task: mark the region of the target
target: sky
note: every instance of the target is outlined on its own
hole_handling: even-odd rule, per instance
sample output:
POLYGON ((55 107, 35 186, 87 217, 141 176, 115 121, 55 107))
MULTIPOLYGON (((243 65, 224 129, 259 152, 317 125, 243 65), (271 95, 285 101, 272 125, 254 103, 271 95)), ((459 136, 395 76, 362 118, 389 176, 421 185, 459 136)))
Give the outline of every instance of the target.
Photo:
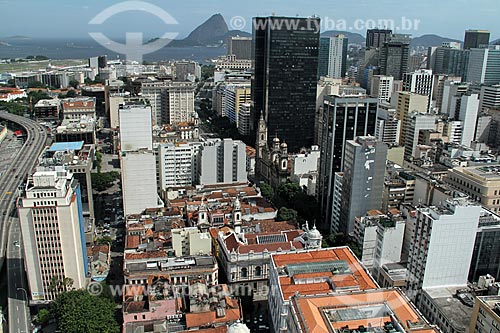
POLYGON ((500 28, 497 23, 500 16, 500 0, 300 0, 253 0, 249 1, 227 0, 153 0, 143 1, 160 7, 156 13, 149 13, 136 10, 118 13, 99 25, 88 25, 89 21, 108 7, 126 1, 104 0, 0 0, 1 25, 0 38, 15 35, 34 37, 67 38, 86 38, 89 32, 100 32, 111 38, 119 38, 124 36, 126 32, 142 32, 146 38, 160 37, 167 32, 178 34, 178 38, 182 38, 213 14, 221 13, 230 27, 251 32, 251 18, 255 16, 268 16, 273 14, 283 16, 309 16, 316 15, 322 19, 322 30, 348 30, 365 35, 366 27, 385 19, 392 19, 395 27, 410 28, 399 31, 417 36, 434 33, 446 37, 462 40, 465 29, 486 29, 492 32, 491 41, 500 38, 500 28), (160 18, 156 16, 161 10, 167 13, 179 24, 167 24, 160 18))

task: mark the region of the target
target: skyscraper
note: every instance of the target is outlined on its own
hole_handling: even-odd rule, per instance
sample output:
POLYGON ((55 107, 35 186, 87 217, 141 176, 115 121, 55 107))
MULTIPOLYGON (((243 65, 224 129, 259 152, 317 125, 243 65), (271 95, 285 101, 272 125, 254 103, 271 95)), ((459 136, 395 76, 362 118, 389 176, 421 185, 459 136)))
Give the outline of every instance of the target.
POLYGON ((490 32, 486 30, 466 30, 465 32, 464 45, 464 49, 483 48, 488 47, 489 43, 490 36, 490 32))
POLYGON ((31 297, 32 301, 49 301, 54 300, 58 293, 67 290, 63 285, 67 278, 73 281, 72 288, 80 289, 85 287, 88 267, 84 233, 85 229, 82 208, 80 186, 71 173, 60 166, 51 171, 37 171, 28 179, 24 192, 18 202, 18 210, 23 238, 27 273, 31 297))
POLYGON ((157 192, 156 159, 153 151, 152 144, 151 107, 141 104, 127 104, 120 107, 119 111, 120 131, 120 144, 121 148, 120 161, 122 170, 121 175, 123 194, 124 215, 135 214, 139 214, 147 208, 153 208, 163 205, 158 198, 157 192))
POLYGON ((430 47, 428 51, 428 57, 427 68, 432 70, 436 74, 443 74, 465 78, 466 75, 470 51, 450 46, 443 46, 439 47, 430 47))
POLYGON ((232 36, 228 38, 228 45, 227 49, 228 55, 234 55, 238 59, 251 59, 252 52, 252 38, 250 37, 232 36))
POLYGON ((408 68, 409 50, 411 39, 409 35, 394 34, 389 36, 380 48, 379 62, 380 72, 381 75, 393 76, 395 80, 401 80, 404 73, 406 73, 408 68))
POLYGON ((330 224, 332 206, 334 199, 334 187, 335 173, 343 170, 342 169, 346 140, 352 140, 359 136, 374 135, 375 131, 377 116, 377 107, 378 99, 365 96, 326 96, 324 99, 322 127, 320 141, 321 152, 318 193, 319 198, 325 225, 321 226, 326 229, 330 224))
POLYGON ((320 40, 319 59, 318 68, 318 77, 325 76, 332 78, 342 78, 345 76, 347 68, 347 57, 348 39, 343 35, 341 34, 334 37, 321 37, 320 40))
POLYGON ((364 216, 370 210, 380 210, 382 207, 382 198, 384 183, 384 177, 388 146, 371 136, 361 136, 353 140, 347 140, 345 148, 345 157, 343 163, 343 182, 342 187, 340 223, 338 230, 346 235, 354 233, 354 218, 364 216))
POLYGON ((253 56, 255 67, 252 89, 253 109, 252 120, 253 130, 256 130, 261 113, 263 113, 270 137, 276 136, 287 143, 290 151, 295 153, 302 147, 312 146, 314 137, 314 120, 315 110, 319 41, 319 18, 256 17, 253 22, 253 56), (287 24, 293 21, 296 25, 287 24))
POLYGON ((367 30, 366 41, 366 48, 378 48, 382 46, 390 35, 392 35, 392 30, 382 29, 369 29, 367 30))
POLYGON ((469 58, 466 78, 468 82, 481 84, 492 85, 500 83, 500 46, 495 46, 489 49, 484 48, 482 49, 471 49, 469 58))

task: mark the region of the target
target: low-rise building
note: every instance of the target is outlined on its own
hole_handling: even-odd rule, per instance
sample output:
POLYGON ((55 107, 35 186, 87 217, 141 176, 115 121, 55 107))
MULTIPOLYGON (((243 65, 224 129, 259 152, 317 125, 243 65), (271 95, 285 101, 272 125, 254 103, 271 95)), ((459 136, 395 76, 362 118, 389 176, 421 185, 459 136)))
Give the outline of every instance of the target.
POLYGON ((59 120, 60 105, 60 101, 57 99, 42 99, 37 102, 34 107, 34 117, 38 120, 50 120, 55 121, 59 120))
POLYGON ((500 331, 500 296, 481 296, 475 298, 475 302, 472 315, 472 319, 470 323, 469 332, 472 333, 477 333, 496 332, 500 331))
MULTIPOLYGON (((338 295, 345 294, 348 300, 350 293, 379 288, 376 283, 347 246, 338 248, 320 249, 298 251, 291 253, 275 253, 271 255, 269 270, 269 279, 270 289, 268 298, 269 302, 270 315, 272 320, 272 328, 274 332, 308 332, 304 326, 300 331, 298 327, 290 327, 290 318, 298 314, 294 310, 293 297, 327 295, 338 295)), ((323 321, 320 314, 316 320, 310 321, 311 329, 323 321)))
POLYGON ((64 119, 80 119, 84 116, 88 118, 96 119, 96 101, 95 97, 78 97, 74 98, 67 98, 61 100, 62 111, 62 115, 64 119))

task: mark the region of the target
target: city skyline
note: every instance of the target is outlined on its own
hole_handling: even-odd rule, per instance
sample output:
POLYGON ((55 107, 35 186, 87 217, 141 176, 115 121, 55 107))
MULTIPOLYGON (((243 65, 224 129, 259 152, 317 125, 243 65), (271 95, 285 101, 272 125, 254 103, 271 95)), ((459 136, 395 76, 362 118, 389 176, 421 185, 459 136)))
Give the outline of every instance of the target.
MULTIPOLYGON (((454 1, 432 2, 432 11, 428 10, 431 1, 427 0, 416 3, 402 3, 392 0, 385 0, 367 8, 371 3, 367 0, 363 0, 352 4, 339 6, 323 0, 315 2, 313 6, 294 0, 284 5, 275 1, 257 1, 250 4, 237 4, 226 1, 220 1, 216 3, 202 3, 191 1, 167 4, 157 0, 145 2, 158 6, 171 15, 179 24, 167 25, 157 18, 151 19, 151 14, 137 11, 117 14, 100 26, 102 32, 114 38, 122 37, 125 31, 140 31, 150 38, 159 36, 167 30, 179 34, 177 38, 184 38, 195 28, 214 14, 221 13, 231 29, 251 32, 251 17, 272 15, 287 16, 316 16, 332 22, 322 31, 335 30, 344 30, 365 36, 366 26, 354 27, 356 20, 367 22, 390 19, 400 23, 403 18, 420 21, 416 29, 409 29, 402 32, 411 34, 415 37, 427 34, 434 34, 463 41, 465 29, 486 29, 492 31, 492 42, 500 37, 495 21, 500 11, 494 0, 461 0, 459 5, 454 1), (442 26, 444 11, 448 17, 453 17, 453 21, 442 26), (231 19, 236 17, 244 20, 233 22, 236 27, 231 27, 231 19), (469 5, 467 12, 462 11, 462 7, 469 5), (346 22, 345 27, 338 22, 346 22)), ((51 1, 50 11, 46 2, 41 3, 31 0, 14 1, 10 0, 2 0, 4 27, 1 38, 20 35, 36 38, 44 37, 59 38, 86 38, 90 32, 96 29, 87 23, 109 6, 124 2, 112 0, 104 3, 94 0, 69 4, 60 0, 51 1), (23 25, 19 25, 20 13, 25 17, 31 17, 23 25)))

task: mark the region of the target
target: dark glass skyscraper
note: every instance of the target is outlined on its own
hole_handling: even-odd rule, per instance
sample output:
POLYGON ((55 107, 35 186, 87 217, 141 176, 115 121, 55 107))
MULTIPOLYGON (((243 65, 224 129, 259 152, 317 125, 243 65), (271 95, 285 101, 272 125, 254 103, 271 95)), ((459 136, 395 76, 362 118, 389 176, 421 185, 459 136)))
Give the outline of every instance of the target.
POLYGON ((378 99, 365 96, 324 96, 322 120, 323 127, 320 140, 321 154, 318 184, 318 194, 323 216, 321 228, 327 229, 331 219, 332 208, 334 195, 334 187, 335 173, 342 171, 343 161, 345 150, 345 145, 347 140, 353 140, 359 136, 375 135, 378 99))
POLYGON ((489 44, 490 34, 490 32, 486 30, 466 30, 465 32, 464 45, 464 49, 481 48, 487 48, 489 44))
POLYGON ((387 39, 392 33, 392 30, 384 29, 369 29, 367 30, 366 41, 366 47, 369 48, 378 48, 382 46, 387 39))
POLYGON ((395 80, 402 80, 403 74, 407 72, 408 66, 409 50, 411 39, 408 35, 391 35, 380 48, 379 63, 380 75, 393 76, 395 80))
POLYGON ((276 17, 256 17, 253 22, 253 41, 254 77, 252 83, 252 99, 253 103, 252 122, 255 131, 261 112, 263 112, 270 138, 276 136, 288 144, 289 151, 296 152, 302 147, 308 147, 313 144, 314 132, 314 117, 315 113, 320 21, 318 18, 276 17))

